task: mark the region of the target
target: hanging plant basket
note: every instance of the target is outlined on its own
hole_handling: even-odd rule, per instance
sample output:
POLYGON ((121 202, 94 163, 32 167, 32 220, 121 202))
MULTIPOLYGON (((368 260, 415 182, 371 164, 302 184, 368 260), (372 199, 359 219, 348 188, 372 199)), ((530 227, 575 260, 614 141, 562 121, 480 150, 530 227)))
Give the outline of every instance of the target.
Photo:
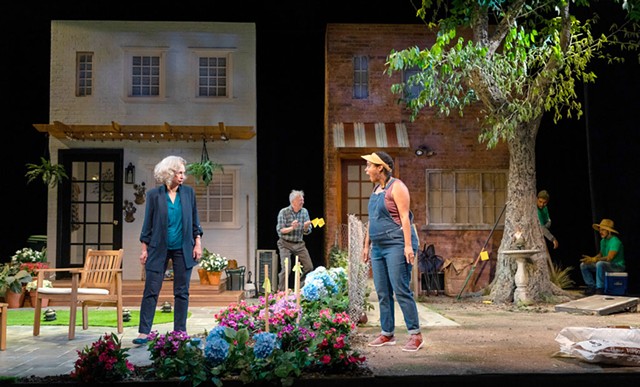
POLYGON ((69 178, 63 166, 59 164, 52 164, 51 161, 41 156, 40 160, 41 160, 40 164, 36 164, 30 163, 26 164, 27 170, 26 176, 28 184, 37 179, 40 178, 44 184, 53 188, 64 179, 69 178))
POLYGON ((201 158, 201 162, 187 164, 186 169, 187 174, 193 176, 196 180, 196 184, 204 183, 207 187, 212 181, 214 172, 217 170, 224 172, 223 165, 210 161, 206 147, 206 140, 203 139, 203 145, 201 158))

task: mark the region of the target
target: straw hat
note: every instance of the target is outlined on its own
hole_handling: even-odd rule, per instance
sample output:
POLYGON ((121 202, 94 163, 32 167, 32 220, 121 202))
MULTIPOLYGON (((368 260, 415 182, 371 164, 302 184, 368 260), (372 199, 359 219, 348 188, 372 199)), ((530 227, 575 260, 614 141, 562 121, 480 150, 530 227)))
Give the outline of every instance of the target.
POLYGON ((608 231, 618 234, 618 230, 617 232, 614 228, 614 224, 613 220, 607 219, 602 219, 600 223, 601 224, 593 224, 593 226, 594 230, 599 231, 601 228, 608 231))

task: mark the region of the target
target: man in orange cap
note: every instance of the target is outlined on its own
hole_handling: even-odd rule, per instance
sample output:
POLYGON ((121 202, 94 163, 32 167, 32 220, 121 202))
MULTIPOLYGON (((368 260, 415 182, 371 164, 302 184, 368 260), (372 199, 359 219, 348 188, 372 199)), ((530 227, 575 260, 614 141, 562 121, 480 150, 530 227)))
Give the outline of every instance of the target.
POLYGON ((597 255, 592 257, 584 255, 581 261, 580 268, 583 279, 587 287, 584 293, 585 295, 604 294, 605 272, 621 272, 625 271, 625 262, 623 245, 619 238, 615 234, 619 234, 614 228, 614 222, 609 219, 604 219, 598 224, 593 224, 593 228, 601 235, 600 250, 597 255))

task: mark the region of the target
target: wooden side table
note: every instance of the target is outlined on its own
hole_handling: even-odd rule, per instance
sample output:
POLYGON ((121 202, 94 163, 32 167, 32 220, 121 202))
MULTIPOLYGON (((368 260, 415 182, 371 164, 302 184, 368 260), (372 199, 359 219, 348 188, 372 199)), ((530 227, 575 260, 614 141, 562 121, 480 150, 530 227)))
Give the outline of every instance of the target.
POLYGON ((6 350, 6 345, 7 325, 7 317, 8 303, 0 303, 0 350, 2 351, 6 350))

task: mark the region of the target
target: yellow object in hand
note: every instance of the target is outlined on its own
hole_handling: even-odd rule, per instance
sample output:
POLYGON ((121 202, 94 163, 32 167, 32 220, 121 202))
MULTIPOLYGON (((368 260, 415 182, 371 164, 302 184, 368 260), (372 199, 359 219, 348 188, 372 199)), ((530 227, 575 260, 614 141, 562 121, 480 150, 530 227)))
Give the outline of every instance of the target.
POLYGON ((589 263, 593 263, 597 262, 597 258, 586 255, 582 255, 583 258, 580 260, 581 262, 589 264, 589 263))

